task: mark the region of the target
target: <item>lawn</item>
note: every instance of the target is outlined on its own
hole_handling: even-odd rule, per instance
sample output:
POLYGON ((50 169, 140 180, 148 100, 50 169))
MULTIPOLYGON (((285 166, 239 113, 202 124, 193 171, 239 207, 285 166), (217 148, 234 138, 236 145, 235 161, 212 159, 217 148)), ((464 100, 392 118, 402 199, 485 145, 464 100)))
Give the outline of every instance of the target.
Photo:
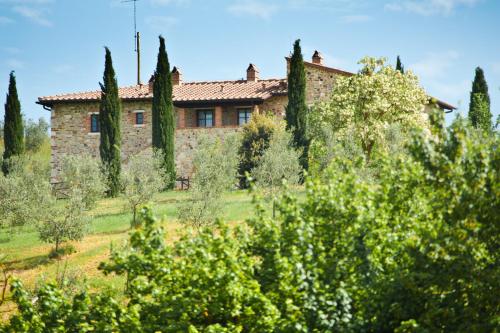
MULTIPOLYGON (((111 276, 104 276, 97 268, 100 262, 108 259, 111 243, 115 248, 123 245, 127 239, 130 231, 129 227, 132 216, 128 210, 126 198, 100 200, 95 209, 90 212, 92 216, 91 233, 80 242, 73 242, 76 252, 59 259, 49 259, 48 255, 53 246, 39 241, 37 232, 33 227, 20 230, 13 234, 4 231, 0 232, 0 253, 7 255, 8 261, 14 270, 14 276, 19 279, 30 288, 35 288, 38 283, 44 280, 53 280, 59 271, 66 267, 66 275, 86 284, 92 289, 104 289, 114 292, 122 290, 123 282, 121 277, 111 276)), ((178 238, 181 232, 182 225, 176 220, 177 208, 180 203, 188 198, 188 192, 172 191, 156 195, 154 199, 153 210, 156 216, 161 220, 160 224, 165 228, 167 241, 173 241, 178 238)), ((225 203, 222 217, 225 221, 232 222, 242 221, 251 216, 253 211, 251 196, 247 191, 233 191, 224 196, 225 203)), ((13 309, 12 304, 6 303, 0 309, 0 317, 7 317, 13 309)))

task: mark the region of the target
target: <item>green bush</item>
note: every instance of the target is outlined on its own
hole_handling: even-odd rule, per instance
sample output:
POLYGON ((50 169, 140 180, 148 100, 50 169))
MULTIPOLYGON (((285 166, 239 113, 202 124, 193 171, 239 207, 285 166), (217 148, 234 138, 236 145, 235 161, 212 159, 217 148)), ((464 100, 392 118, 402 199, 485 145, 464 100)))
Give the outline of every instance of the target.
POLYGON ((268 148, 270 139, 272 134, 279 124, 276 118, 270 115, 254 113, 247 124, 243 126, 241 143, 239 151, 240 162, 238 170, 240 178, 240 187, 245 188, 249 185, 246 178, 246 173, 250 174, 252 170, 258 163, 265 150, 268 148))
POLYGON ((219 222, 215 228, 205 228, 195 235, 187 234, 174 245, 166 245, 163 230, 157 228, 149 210, 143 210, 144 226, 132 232, 128 249, 113 252, 110 262, 101 265, 104 274, 126 275, 126 306, 105 295, 81 293, 70 299, 52 285, 42 288, 32 300, 18 281, 13 284, 13 297, 19 311, 0 332, 92 331, 107 332, 445 332, 494 332, 499 329, 498 304, 500 272, 499 256, 500 164, 499 136, 472 130, 460 119, 447 130, 436 130, 432 137, 427 133, 414 133, 407 156, 385 156, 376 178, 366 180, 349 159, 335 158, 326 172, 329 177, 306 179, 306 197, 300 200, 287 194, 279 201, 277 218, 270 218, 259 205, 256 217, 246 224, 232 229, 219 222))

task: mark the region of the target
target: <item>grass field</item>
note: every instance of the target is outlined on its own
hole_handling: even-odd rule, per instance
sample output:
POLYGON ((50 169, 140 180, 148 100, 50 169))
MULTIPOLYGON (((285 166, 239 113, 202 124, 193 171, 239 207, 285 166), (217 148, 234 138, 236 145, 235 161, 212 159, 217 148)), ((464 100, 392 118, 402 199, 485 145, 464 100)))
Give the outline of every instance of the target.
MULTIPOLYGON (((125 198, 100 200, 94 210, 90 212, 92 216, 91 231, 81 242, 73 242, 76 252, 59 259, 49 259, 48 255, 53 246, 40 242, 35 228, 26 228, 14 234, 10 234, 4 231, 0 232, 0 253, 8 256, 7 260, 14 270, 14 276, 22 280, 24 284, 30 288, 34 288, 38 282, 55 278, 58 270, 62 270, 66 264, 67 274, 85 283, 92 289, 106 289, 112 292, 122 290, 123 284, 121 277, 109 276, 104 276, 97 268, 100 262, 107 260, 112 242, 115 247, 122 246, 127 239, 130 231, 129 227, 132 216, 127 207, 125 198)), ((161 221, 161 225, 165 228, 167 241, 172 241, 178 238, 182 225, 176 220, 177 208, 182 201, 187 199, 187 192, 172 191, 158 194, 154 199, 153 209, 155 214, 161 221)), ((236 191, 225 194, 225 203, 222 216, 225 221, 232 222, 242 221, 251 216, 253 211, 251 197, 247 191, 236 191)), ((12 304, 6 303, 0 309, 0 318, 9 316, 13 309, 12 304)))

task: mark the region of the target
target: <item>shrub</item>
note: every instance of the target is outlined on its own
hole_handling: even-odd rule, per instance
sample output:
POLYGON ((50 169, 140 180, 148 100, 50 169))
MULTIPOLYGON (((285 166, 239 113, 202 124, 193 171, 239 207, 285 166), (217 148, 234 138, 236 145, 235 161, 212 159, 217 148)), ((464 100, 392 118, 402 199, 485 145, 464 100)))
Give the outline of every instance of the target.
POLYGON ((238 157, 237 152, 238 138, 234 135, 225 137, 224 142, 206 137, 201 138, 193 160, 194 170, 194 175, 191 182, 191 186, 189 190, 190 200, 183 205, 179 207, 179 218, 181 221, 197 228, 208 225, 214 222, 216 217, 221 211, 224 202, 222 196, 225 192, 235 186, 236 180, 238 157))
POLYGON ((293 148, 292 135, 285 130, 283 126, 279 126, 274 130, 269 143, 269 147, 265 150, 258 163, 252 170, 252 178, 255 179, 257 187, 264 191, 267 198, 271 200, 273 208, 273 217, 275 214, 275 203, 278 194, 282 191, 286 184, 291 185, 295 185, 299 183, 302 170, 300 164, 301 152, 293 148))
POLYGON ((153 198, 154 194, 160 191, 164 185, 160 172, 161 165, 159 159, 141 156, 133 156, 125 167, 123 174, 122 185, 123 183, 125 196, 129 204, 130 209, 132 210, 133 218, 131 223, 132 227, 138 226, 137 211, 140 205, 144 205, 153 198))
POLYGON ((103 197, 105 189, 105 178, 101 171, 99 161, 89 156, 84 156, 68 155, 63 157, 61 164, 61 169, 59 175, 61 183, 62 194, 70 197, 74 194, 72 192, 78 191, 78 195, 83 201, 85 210, 88 210, 94 207, 97 200, 103 197))
POLYGON ((49 124, 45 120, 44 118, 40 118, 37 123, 30 119, 27 122, 24 127, 25 131, 25 146, 27 151, 36 152, 41 148, 43 144, 49 140, 48 132, 49 128, 49 124))
POLYGON ((253 168, 258 164, 259 160, 269 145, 269 142, 272 134, 278 125, 277 120, 270 114, 260 114, 254 113, 249 122, 243 126, 241 144, 238 152, 240 159, 238 171, 240 177, 240 187, 246 188, 248 185, 246 178, 246 173, 250 174, 253 168))

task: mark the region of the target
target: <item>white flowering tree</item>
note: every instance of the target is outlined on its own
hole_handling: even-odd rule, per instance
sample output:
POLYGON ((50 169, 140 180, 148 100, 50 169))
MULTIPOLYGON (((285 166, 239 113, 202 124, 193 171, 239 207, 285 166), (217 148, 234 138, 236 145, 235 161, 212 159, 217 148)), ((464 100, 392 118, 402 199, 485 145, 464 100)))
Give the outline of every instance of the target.
MULTIPOLYGON (((313 139, 320 136, 323 128, 328 127, 339 137, 352 136, 346 139, 359 143, 368 161, 375 149, 387 149, 385 141, 387 130, 392 124, 400 124, 403 128, 408 129, 414 126, 427 126, 427 117, 423 111, 428 98, 424 90, 420 87, 418 78, 410 71, 403 73, 386 64, 386 58, 378 59, 367 57, 358 62, 364 66, 358 74, 348 77, 338 77, 330 100, 313 108, 310 118, 313 139)), ((316 146, 324 144, 316 142, 316 146)))

